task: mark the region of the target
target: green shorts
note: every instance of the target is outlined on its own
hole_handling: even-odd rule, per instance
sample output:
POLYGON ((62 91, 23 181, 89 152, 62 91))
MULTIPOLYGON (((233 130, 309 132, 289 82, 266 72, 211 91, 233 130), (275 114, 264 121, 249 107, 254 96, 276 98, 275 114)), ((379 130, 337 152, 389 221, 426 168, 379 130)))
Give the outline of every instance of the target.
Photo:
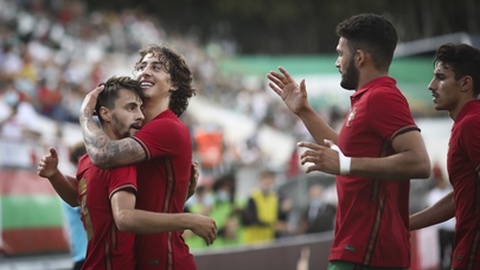
POLYGON ((408 268, 387 268, 377 267, 365 266, 363 265, 345 261, 330 261, 327 270, 379 270, 383 269, 394 270, 408 270, 408 268))

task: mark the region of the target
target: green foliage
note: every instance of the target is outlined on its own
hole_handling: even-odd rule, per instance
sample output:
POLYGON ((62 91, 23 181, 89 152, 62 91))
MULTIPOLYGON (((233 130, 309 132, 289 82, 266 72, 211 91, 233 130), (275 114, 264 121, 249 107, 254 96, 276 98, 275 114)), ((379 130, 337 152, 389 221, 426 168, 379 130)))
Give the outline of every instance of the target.
POLYGON ((308 0, 226 0, 217 1, 211 0, 178 0, 174 1, 156 0, 124 0, 98 1, 88 0, 89 8, 118 10, 124 8, 140 9, 156 18, 166 27, 168 32, 176 32, 181 34, 194 33, 204 42, 214 39, 229 39, 237 42, 241 53, 310 53, 333 52, 336 41, 335 28, 337 23, 355 14, 368 12, 386 15, 396 25, 401 42, 443 34, 463 31, 472 33, 479 32, 480 0, 463 0, 459 1, 443 0, 348 0, 330 1, 308 0))

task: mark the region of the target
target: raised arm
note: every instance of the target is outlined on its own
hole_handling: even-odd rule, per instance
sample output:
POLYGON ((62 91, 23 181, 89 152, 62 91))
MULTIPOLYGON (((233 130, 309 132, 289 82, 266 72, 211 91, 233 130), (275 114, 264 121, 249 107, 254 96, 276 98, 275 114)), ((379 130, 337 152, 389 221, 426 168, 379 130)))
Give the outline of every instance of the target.
POLYGON ((410 216, 410 229, 411 231, 423 228, 446 221, 451 218, 455 217, 455 211, 454 192, 452 191, 433 205, 425 209, 410 216))
POLYGON ((337 141, 338 135, 313 109, 308 102, 307 95, 306 84, 304 79, 298 84, 284 67, 279 67, 280 73, 272 71, 267 74, 267 77, 270 81, 269 86, 276 94, 280 96, 288 108, 301 119, 310 133, 317 143, 323 145, 324 139, 328 139, 336 143, 337 141))
POLYGON ((38 175, 49 180, 52 186, 60 197, 67 203, 71 206, 78 206, 78 201, 77 180, 72 177, 63 175, 58 169, 58 156, 55 148, 49 148, 49 155, 44 156, 39 162, 37 170, 38 175))
POLYGON ((199 236, 204 239, 205 243, 208 245, 212 244, 216 238, 217 232, 216 222, 211 218, 203 215, 187 213, 158 213, 135 209, 136 195, 127 190, 120 190, 113 194, 111 199, 111 203, 114 219, 119 230, 142 234, 158 233, 172 231, 182 231, 188 229, 199 236))
POLYGON ((95 107, 99 93, 103 90, 103 86, 99 86, 86 95, 81 108, 79 119, 82 130, 85 146, 88 154, 94 165, 101 168, 110 168, 142 162, 147 158, 145 151, 137 141, 129 137, 119 140, 111 140, 97 124, 93 118, 95 107))

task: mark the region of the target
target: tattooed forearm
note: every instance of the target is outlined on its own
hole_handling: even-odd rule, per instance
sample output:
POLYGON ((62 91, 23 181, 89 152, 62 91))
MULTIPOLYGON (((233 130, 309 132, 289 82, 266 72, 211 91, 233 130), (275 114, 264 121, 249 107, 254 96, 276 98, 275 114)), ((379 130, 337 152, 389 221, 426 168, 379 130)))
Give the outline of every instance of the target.
POLYGON ((105 167, 108 163, 108 154, 107 156, 108 144, 111 142, 110 138, 104 133, 93 119, 92 115, 86 113, 80 116, 80 123, 82 128, 82 132, 85 145, 87 152, 90 158, 95 165, 101 167, 105 167))
POLYGON ((127 138, 119 140, 111 140, 97 124, 93 120, 93 118, 86 115, 85 117, 81 117, 80 120, 85 144, 87 152, 94 165, 101 168, 111 168, 136 163, 146 160, 146 154, 144 150, 138 142, 131 138, 127 138))

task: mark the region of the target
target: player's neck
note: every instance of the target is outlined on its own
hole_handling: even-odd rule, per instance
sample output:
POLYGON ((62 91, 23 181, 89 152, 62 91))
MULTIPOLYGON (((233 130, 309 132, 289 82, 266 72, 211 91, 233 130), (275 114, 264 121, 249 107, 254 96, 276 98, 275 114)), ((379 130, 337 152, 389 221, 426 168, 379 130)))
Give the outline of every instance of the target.
POLYGON ((467 103, 471 101, 477 99, 473 97, 468 96, 470 97, 464 97, 459 100, 457 104, 453 109, 449 110, 449 115, 451 119, 455 121, 460 112, 467 103))
POLYGON ((144 102, 144 113, 145 119, 144 123, 147 123, 163 112, 169 109, 169 99, 163 99, 159 101, 157 100, 146 99, 144 102))
POLYGON ((371 69, 366 71, 360 72, 359 84, 356 90, 360 89, 361 88, 366 84, 373 80, 381 77, 388 76, 388 72, 381 72, 375 69, 371 69))

